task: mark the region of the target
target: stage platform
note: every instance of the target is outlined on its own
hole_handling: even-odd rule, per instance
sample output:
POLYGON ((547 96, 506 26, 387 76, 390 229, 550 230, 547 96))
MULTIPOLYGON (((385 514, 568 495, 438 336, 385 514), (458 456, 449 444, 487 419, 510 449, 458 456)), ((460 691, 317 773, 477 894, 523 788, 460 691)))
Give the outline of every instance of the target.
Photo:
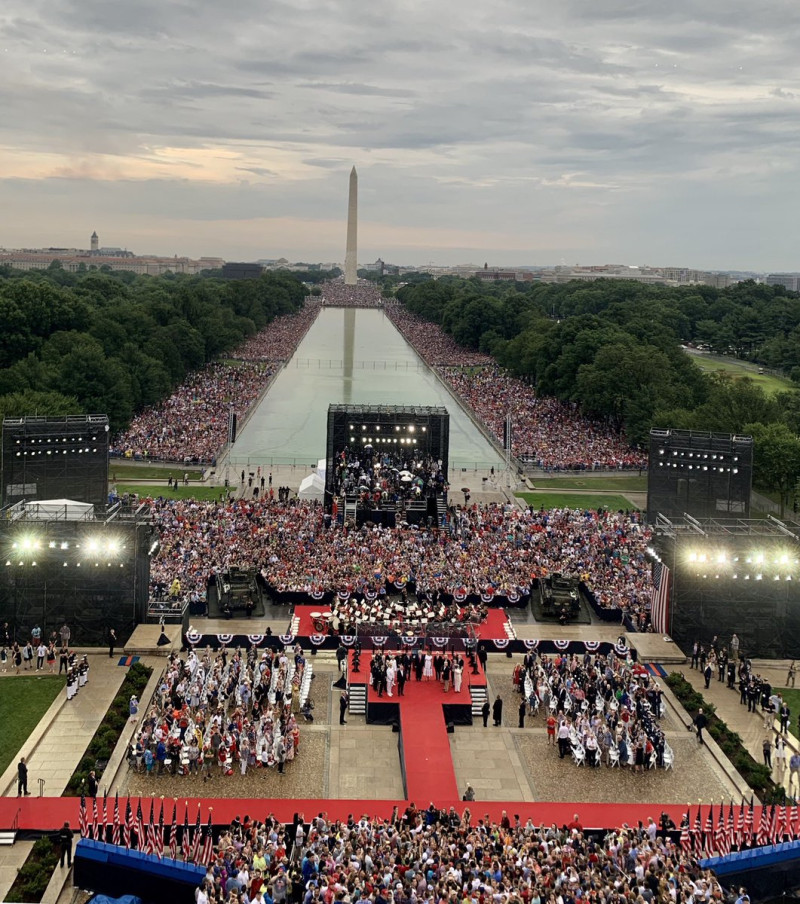
MULTIPOLYGON (((494 608, 488 610, 488 617, 480 624, 464 624, 464 632, 473 628, 477 637, 483 640, 510 640, 515 638, 514 628, 504 609, 494 608)), ((290 633, 305 637, 321 633, 317 628, 312 613, 324 617, 330 614, 331 610, 329 606, 316 606, 296 605, 289 634, 290 633)), ((381 625, 371 625, 370 634, 381 634, 381 625)), ((384 633, 389 634, 395 633, 387 627, 384 633)), ((418 625, 416 633, 420 633, 418 625)))
MULTIPOLYGON (((495 802, 479 801, 465 806, 458 795, 448 798, 436 793, 432 799, 440 809, 454 806, 460 814, 468 806, 473 816, 473 823, 487 815, 492 821, 499 821, 504 811, 518 815, 524 823, 529 817, 535 823, 566 825, 577 812, 585 829, 618 829, 624 822, 634 826, 639 819, 645 823, 650 816, 657 820, 662 812, 667 812, 678 826, 686 810, 686 806, 671 804, 614 804, 563 802, 534 803, 515 801, 495 802)), ((270 813, 284 823, 291 823, 295 813, 301 812, 307 820, 324 811, 328 819, 346 821, 350 814, 390 819, 394 806, 398 807, 401 815, 409 800, 361 800, 240 798, 180 798, 177 802, 180 820, 187 804, 193 826, 200 805, 202 824, 206 825, 210 807, 213 825, 218 827, 230 825, 235 816, 262 819, 270 813)), ((0 830, 6 830, 56 832, 67 820, 75 830, 79 824, 80 797, 6 797, 0 799, 0 830)), ((412 800, 421 809, 430 803, 430 797, 412 800)), ((150 798, 142 798, 142 812, 149 812, 150 798)), ((755 824, 759 825, 761 806, 755 806, 755 824)), ((124 812, 128 797, 120 797, 120 811, 124 812)), ((140 798, 131 797, 132 809, 136 810, 140 798)), ((161 804, 156 797, 156 809, 161 804)))
POLYGON ((446 694, 442 683, 434 678, 424 678, 418 682, 413 674, 405 683, 403 696, 399 695, 399 686, 395 686, 392 698, 385 691, 380 697, 373 686, 369 684, 373 654, 362 654, 359 673, 353 673, 351 652, 349 677, 351 685, 367 685, 366 719, 369 724, 395 725, 399 728, 398 746, 405 789, 408 798, 425 807, 440 796, 455 798, 459 795, 448 735, 448 726, 472 726, 473 692, 479 692, 481 701, 485 699, 487 682, 483 672, 473 675, 467 656, 460 693, 456 694, 452 687, 446 694))

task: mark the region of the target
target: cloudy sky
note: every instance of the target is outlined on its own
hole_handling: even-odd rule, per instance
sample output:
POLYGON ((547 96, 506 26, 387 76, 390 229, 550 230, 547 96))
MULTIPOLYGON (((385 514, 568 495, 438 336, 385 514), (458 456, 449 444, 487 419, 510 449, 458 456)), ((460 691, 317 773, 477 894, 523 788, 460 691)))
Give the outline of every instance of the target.
POLYGON ((0 247, 86 246, 93 228, 103 244, 152 253, 324 261, 343 260, 348 173, 354 163, 360 175, 360 261, 517 264, 614 262, 764 270, 800 268, 800 152, 800 2, 779 0, 761 4, 736 0, 374 0, 238 0, 228 3, 194 0, 5 0, 0 6, 0 247))

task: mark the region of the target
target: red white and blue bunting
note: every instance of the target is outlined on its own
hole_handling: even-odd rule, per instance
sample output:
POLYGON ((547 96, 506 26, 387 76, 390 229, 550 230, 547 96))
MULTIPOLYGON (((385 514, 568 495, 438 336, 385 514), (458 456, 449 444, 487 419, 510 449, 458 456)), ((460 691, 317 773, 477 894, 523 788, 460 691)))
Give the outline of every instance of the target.
POLYGON ((523 643, 526 649, 533 650, 537 648, 539 644, 539 639, 523 639, 523 643))
POLYGON ((221 646, 226 646, 232 642, 234 635, 230 633, 221 633, 216 635, 218 641, 221 646))
POLYGON ((495 646, 498 650, 503 650, 507 648, 510 642, 508 638, 501 639, 497 638, 493 642, 495 646))
POLYGON ((309 642, 315 646, 320 646, 327 640, 327 635, 321 634, 312 634, 309 637, 309 642))
POLYGON ((289 634, 284 634, 279 635, 279 639, 286 647, 294 643, 295 637, 297 635, 289 634))
POLYGON ((265 635, 261 634, 251 634, 246 637, 252 645, 257 646, 263 642, 265 635))

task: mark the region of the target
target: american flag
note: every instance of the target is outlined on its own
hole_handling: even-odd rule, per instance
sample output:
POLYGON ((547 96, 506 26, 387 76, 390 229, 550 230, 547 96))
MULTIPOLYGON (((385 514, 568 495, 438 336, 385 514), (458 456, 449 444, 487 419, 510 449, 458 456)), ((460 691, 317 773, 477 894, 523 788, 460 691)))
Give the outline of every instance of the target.
POLYGON ((735 820, 733 802, 730 802, 727 826, 727 833, 725 845, 726 854, 730 853, 734 845, 736 836, 735 827, 735 820))
POLYGON ((193 840, 191 858, 194 863, 198 863, 201 849, 202 835, 202 827, 200 809, 200 804, 198 804, 198 810, 193 840))
POLYGON ((131 845, 131 836, 134 825, 133 814, 129 797, 128 796, 126 806, 125 819, 123 825, 123 835, 126 848, 130 849, 131 845))
POLYGON ((213 831, 211 817, 211 811, 209 810, 208 824, 205 831, 204 836, 200 864, 208 867, 213 854, 213 831))
POLYGON ((739 850, 743 849, 746 829, 745 828, 746 824, 745 805, 744 799, 742 799, 736 825, 735 842, 739 850))
POLYGON ((756 839, 756 843, 760 846, 765 845, 769 842, 770 832, 770 823, 768 809, 766 805, 762 805, 761 819, 760 820, 759 827, 756 839))
POLYGON ((151 807, 147 833, 147 838, 146 853, 151 855, 154 854, 157 846, 156 833, 157 830, 154 821, 154 803, 151 797, 151 807))
POLYGON ((692 831, 694 844, 694 849, 697 854, 702 853, 702 832, 701 809, 698 805, 698 810, 692 831))
POLYGON ((715 848, 714 833, 713 803, 709 809, 704 832, 704 848, 707 855, 713 854, 715 848))
POLYGON ((795 839, 797 836, 797 830, 798 810, 796 802, 792 804, 790 811, 790 817, 789 815, 790 822, 787 833, 790 839, 795 839))
POLYGON ((106 843, 108 836, 107 830, 108 826, 107 799, 107 790, 106 790, 103 797, 102 812, 102 841, 106 843))
POLYGON ((691 817, 689 808, 682 821, 680 839, 681 847, 684 852, 690 852, 692 844, 690 829, 691 817))
POLYGON ((745 822, 745 829, 743 839, 743 843, 750 847, 753 843, 754 831, 754 801, 752 795, 745 822))
POLYGON ((146 841, 146 834, 144 824, 144 819, 142 811, 141 798, 139 798, 137 809, 136 818, 137 849, 141 851, 144 849, 146 841))
POLYGON ((716 830, 715 841, 716 850, 719 855, 723 856, 727 853, 726 848, 726 843, 727 839, 725 819, 724 806, 721 802, 716 830))
POLYGON ((112 841, 114 845, 120 845, 120 832, 119 807, 118 792, 115 792, 114 813, 113 818, 112 841))
POLYGON ((780 823, 780 808, 773 804, 771 810, 770 844, 776 844, 779 842, 782 829, 780 823))
POLYGON ((95 840, 100 840, 100 827, 98 817, 97 803, 96 798, 92 798, 92 806, 93 812, 92 819, 93 823, 92 828, 92 834, 95 840))
POLYGON ((669 599, 670 569, 657 558, 652 564, 653 595, 651 609, 651 622, 656 632, 667 635, 669 627, 669 599))
POLYGON ((85 794, 82 793, 80 802, 79 823, 80 836, 83 838, 87 837, 88 831, 86 805, 85 794))
POLYGON ((157 834, 157 838, 156 853, 159 859, 161 859, 163 855, 164 845, 164 805, 162 800, 161 804, 157 834))
POLYGON ((173 860, 177 860, 177 848, 178 844, 177 839, 177 834, 178 830, 177 823, 177 813, 176 802, 173 805, 173 813, 169 847, 170 851, 170 855, 173 860))
POLYGON ((182 837, 182 849, 184 861, 188 862, 190 859, 192 850, 190 836, 190 831, 188 817, 188 802, 185 809, 185 816, 182 837))

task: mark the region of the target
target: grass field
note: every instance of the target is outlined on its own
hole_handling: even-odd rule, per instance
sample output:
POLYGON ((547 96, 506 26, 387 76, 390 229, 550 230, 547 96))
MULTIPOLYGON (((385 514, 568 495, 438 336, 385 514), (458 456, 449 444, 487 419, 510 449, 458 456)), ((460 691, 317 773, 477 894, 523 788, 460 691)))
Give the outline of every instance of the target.
POLYGON ((577 475, 573 477, 545 477, 537 476, 531 479, 537 489, 576 489, 593 491, 604 490, 619 492, 631 491, 636 492, 647 492, 647 477, 634 475, 594 477, 582 477, 577 475))
POLYGON ((0 775, 14 759, 24 743, 52 703, 65 683, 63 679, 54 675, 22 675, 3 678, 0 687, 0 723, 3 727, 0 737, 0 775))
POLYGON ((773 394, 796 388, 791 381, 768 374, 759 374, 757 366, 747 363, 729 359, 699 355, 692 355, 692 360, 706 373, 725 372, 735 379, 740 379, 746 377, 750 378, 754 384, 760 387, 768 394, 773 394))
POLYGON ((800 688, 783 688, 779 687, 774 689, 783 696, 784 700, 788 703, 791 714, 789 729, 791 734, 796 738, 800 738, 798 731, 798 717, 800 717, 800 688))
POLYGON ((153 465, 124 462, 112 459, 109 468, 110 480, 163 480, 165 485, 169 477, 182 479, 184 474, 188 472, 190 480, 202 480, 203 471, 195 469, 184 469, 177 466, 163 467, 153 465))
POLYGON ((635 507, 627 497, 616 494, 524 492, 515 494, 527 503, 536 507, 552 508, 595 509, 606 507, 615 511, 621 509, 630 509, 635 507))
POLYGON ((170 488, 163 483, 153 485, 141 484, 115 484, 116 490, 119 495, 127 493, 135 493, 141 496, 163 497, 167 499, 195 499, 203 501, 217 501, 224 488, 192 485, 185 487, 181 485, 176 489, 170 488))

